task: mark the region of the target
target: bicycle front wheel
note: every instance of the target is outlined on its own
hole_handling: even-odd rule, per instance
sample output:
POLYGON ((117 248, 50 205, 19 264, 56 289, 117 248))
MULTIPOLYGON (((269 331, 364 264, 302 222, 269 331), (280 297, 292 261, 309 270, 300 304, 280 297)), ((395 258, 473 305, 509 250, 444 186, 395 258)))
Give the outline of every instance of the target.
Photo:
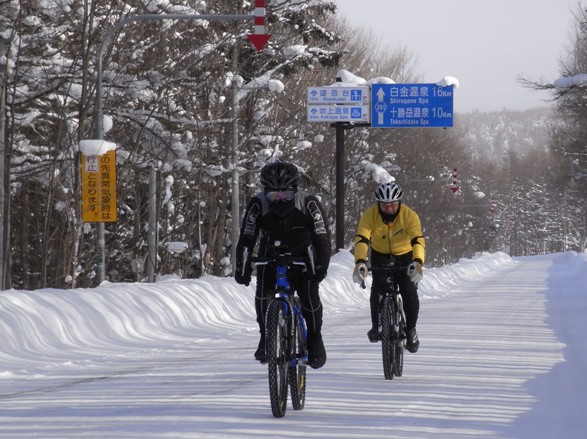
POLYGON ((269 390, 272 412, 275 417, 284 417, 287 407, 288 387, 288 368, 287 349, 288 323, 287 325, 288 316, 286 310, 286 305, 280 300, 273 300, 270 304, 267 311, 266 326, 266 344, 268 363, 268 370, 269 390))
MULTIPOLYGON (((306 375, 307 365, 306 367, 307 355, 306 342, 303 329, 301 316, 294 313, 294 330, 292 350, 292 358, 289 367, 289 384, 290 388, 292 405, 294 410, 302 410, 305 404, 306 386, 306 375)), ((294 303, 299 311, 301 308, 299 298, 296 297, 294 303)))
POLYGON ((381 341, 382 343, 382 352, 384 376, 386 380, 392 380, 394 376, 394 365, 396 353, 393 336, 393 299, 389 296, 385 296, 383 299, 381 311, 382 337, 381 341))
POLYGON ((393 337, 395 354, 393 370, 394 375, 398 377, 402 376, 403 372, 404 350, 404 346, 406 334, 405 322, 403 318, 403 307, 401 297, 398 297, 398 301, 396 304, 394 311, 394 315, 393 328, 394 326, 393 337))

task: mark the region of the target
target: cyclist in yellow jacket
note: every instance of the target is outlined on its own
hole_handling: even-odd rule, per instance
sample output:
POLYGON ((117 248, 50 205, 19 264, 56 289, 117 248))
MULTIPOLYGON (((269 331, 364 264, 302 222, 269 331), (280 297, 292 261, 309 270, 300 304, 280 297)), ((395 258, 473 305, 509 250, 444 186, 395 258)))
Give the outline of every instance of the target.
MULTIPOLYGON (((370 265, 374 267, 385 265, 394 260, 397 265, 408 265, 407 273, 399 273, 399 286, 403 301, 406 318, 407 336, 406 349, 414 354, 420 348, 416 327, 419 311, 419 299, 417 291, 417 284, 422 278, 422 267, 425 257, 425 240, 423 236, 420 219, 416 212, 406 205, 402 204, 403 191, 397 183, 383 183, 375 191, 376 204, 367 209, 360 218, 354 244, 355 267, 352 280, 361 284, 368 275, 367 261, 369 249, 371 250, 370 265)), ((380 340, 379 320, 379 300, 385 289, 386 274, 378 270, 373 276, 370 298, 370 303, 372 326, 367 335, 372 343, 380 340)))

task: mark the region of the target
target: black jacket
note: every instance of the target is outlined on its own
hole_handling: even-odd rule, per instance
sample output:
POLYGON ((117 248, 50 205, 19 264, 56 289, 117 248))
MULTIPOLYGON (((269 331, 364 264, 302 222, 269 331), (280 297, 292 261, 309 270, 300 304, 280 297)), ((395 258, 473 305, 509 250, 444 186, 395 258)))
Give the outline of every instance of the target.
MULTIPOLYGON (((298 191, 291 212, 284 217, 278 216, 270 210, 268 201, 262 191, 251 198, 245 212, 237 247, 237 267, 242 264, 243 247, 247 247, 251 256, 260 235, 258 256, 267 256, 268 245, 277 240, 282 242, 294 256, 307 256, 307 247, 311 244, 314 248, 316 256, 315 266, 325 274, 329 265, 331 253, 330 234, 321 205, 316 197, 303 191, 298 191)), ((248 265, 245 272, 250 273, 253 269, 248 265)))

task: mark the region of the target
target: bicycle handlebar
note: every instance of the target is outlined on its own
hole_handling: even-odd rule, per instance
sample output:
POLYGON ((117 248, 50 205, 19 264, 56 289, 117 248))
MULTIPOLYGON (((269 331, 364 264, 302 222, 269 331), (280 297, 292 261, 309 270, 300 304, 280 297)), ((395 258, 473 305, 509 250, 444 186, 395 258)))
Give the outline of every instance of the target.
MULTIPOLYGON (((314 248, 311 245, 307 247, 308 256, 301 257, 297 256, 294 256, 290 253, 273 252, 275 255, 267 257, 251 257, 247 259, 249 263, 253 263, 256 265, 267 265, 271 264, 284 265, 296 265, 304 267, 310 267, 312 275, 316 273, 314 248)), ((274 250, 277 249, 280 245, 275 245, 274 250)))
POLYGON ((309 262, 309 257, 295 257, 290 254, 282 254, 275 257, 253 257, 249 258, 250 262, 256 265, 264 265, 275 264, 286 265, 290 264, 294 265, 307 266, 309 262))
POLYGON ((385 266, 380 266, 372 267, 369 271, 376 272, 385 272, 387 273, 388 271, 395 272, 407 271, 408 267, 408 265, 389 265, 385 266))
MULTIPOLYGON (((409 266, 405 265, 387 265, 385 266, 381 266, 371 267, 370 270, 372 272, 386 272, 384 273, 393 272, 406 272, 409 266)), ((363 280, 360 284, 361 288, 365 290, 366 287, 364 279, 363 280)))

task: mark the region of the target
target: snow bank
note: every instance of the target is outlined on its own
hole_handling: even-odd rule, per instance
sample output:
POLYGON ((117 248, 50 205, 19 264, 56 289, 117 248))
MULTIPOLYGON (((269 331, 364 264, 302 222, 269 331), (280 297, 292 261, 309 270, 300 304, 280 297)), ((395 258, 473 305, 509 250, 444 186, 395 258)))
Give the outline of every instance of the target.
MULTIPOLYGON (((221 328, 223 334, 245 331, 257 332, 253 305, 255 280, 247 287, 236 284, 233 279, 205 276, 194 280, 173 280, 157 283, 116 284, 106 283, 97 288, 65 290, 49 289, 30 291, 4 291, 0 297, 0 371, 14 362, 36 364, 53 359, 61 361, 69 354, 87 352, 89 357, 93 355, 115 355, 158 343, 167 343, 193 339, 195 332, 199 338, 216 338, 221 328)), ((333 256, 327 279, 320 286, 326 315, 355 310, 359 305, 364 306, 369 296, 370 278, 367 283, 367 290, 352 282, 353 256, 349 251, 343 250, 333 256)), ((512 258, 502 253, 480 255, 472 259, 463 259, 456 265, 426 270, 424 279, 420 284, 420 294, 423 300, 449 294, 459 283, 461 279, 477 278, 512 263, 512 258)))

